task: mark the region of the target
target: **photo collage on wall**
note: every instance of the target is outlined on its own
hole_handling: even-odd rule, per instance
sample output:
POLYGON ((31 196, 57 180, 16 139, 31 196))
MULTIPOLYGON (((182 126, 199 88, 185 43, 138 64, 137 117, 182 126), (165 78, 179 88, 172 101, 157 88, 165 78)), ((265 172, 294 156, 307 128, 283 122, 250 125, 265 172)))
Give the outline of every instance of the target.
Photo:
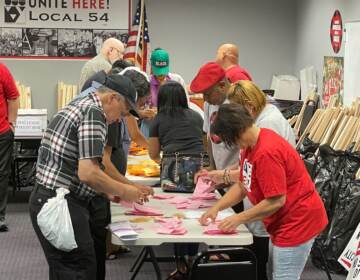
POLYGON ((106 30, 84 29, 57 29, 35 28, 0 28, 0 56, 25 57, 57 57, 61 58, 80 57, 92 57, 99 53, 102 43, 107 39, 111 37, 117 38, 126 44, 128 39, 128 30, 106 30))

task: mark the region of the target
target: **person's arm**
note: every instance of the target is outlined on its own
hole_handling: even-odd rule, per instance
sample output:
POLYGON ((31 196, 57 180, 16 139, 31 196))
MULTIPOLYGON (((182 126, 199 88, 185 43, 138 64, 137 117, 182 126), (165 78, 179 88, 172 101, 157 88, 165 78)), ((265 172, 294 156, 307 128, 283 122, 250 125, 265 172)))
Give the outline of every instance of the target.
POLYGON ((281 208, 283 207, 286 201, 286 195, 281 195, 262 200, 262 201, 253 207, 238 214, 229 217, 222 220, 219 225, 219 229, 226 231, 232 231, 236 229, 240 224, 244 224, 265 219, 266 217, 270 216, 275 213, 281 208))
POLYGON ((134 116, 131 115, 126 118, 127 123, 128 127, 129 134, 131 139, 135 142, 140 146, 148 149, 149 144, 147 140, 141 132, 139 128, 136 120, 134 116))
MULTIPOLYGON (((13 77, 8 69, 5 65, 1 65, 1 73, 0 71, 1 83, 2 87, 5 94, 5 99, 7 100, 8 110, 8 121, 9 123, 13 123, 13 126, 15 126, 17 117, 18 110, 20 105, 19 97, 19 93, 18 91, 14 80, 13 77)), ((12 130, 14 130, 14 127, 11 127, 12 130)))
POLYGON ((101 169, 96 159, 80 159, 78 169, 78 176, 80 181, 88 185, 92 188, 99 193, 103 193, 108 194, 114 196, 119 196, 121 199, 132 202, 142 202, 146 198, 146 194, 140 190, 133 186, 119 182, 113 179, 103 171, 101 169))
POLYGON ((151 159, 158 163, 160 163, 161 160, 160 155, 161 148, 160 144, 159 139, 158 137, 150 137, 149 140, 149 155, 151 159))
POLYGON ((243 200, 246 195, 246 194, 243 188, 242 183, 238 182, 231 187, 229 191, 227 191, 225 195, 210 209, 206 212, 204 213, 200 219, 200 223, 205 226, 208 222, 208 219, 210 219, 214 222, 217 216, 217 213, 222 210, 226 209, 235 205, 241 201, 243 200))
POLYGON ((13 99, 7 100, 8 106, 8 122, 12 124, 11 127, 11 128, 14 132, 14 127, 16 123, 17 115, 20 104, 19 97, 15 98, 17 99, 13 99))
POLYGON ((111 177, 113 179, 124 184, 131 185, 132 185, 149 195, 153 195, 153 190, 151 187, 138 184, 135 183, 131 181, 121 174, 118 170, 114 165, 111 160, 112 151, 112 147, 108 145, 104 148, 103 163, 105 167, 105 173, 111 177))

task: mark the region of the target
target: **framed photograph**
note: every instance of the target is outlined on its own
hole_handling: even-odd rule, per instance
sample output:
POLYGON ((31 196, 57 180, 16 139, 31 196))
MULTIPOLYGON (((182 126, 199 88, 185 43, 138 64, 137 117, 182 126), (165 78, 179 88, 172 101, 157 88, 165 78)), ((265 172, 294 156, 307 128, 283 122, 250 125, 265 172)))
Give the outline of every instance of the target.
POLYGON ((58 29, 58 57, 92 57, 96 55, 95 49, 93 41, 93 31, 90 29, 58 29))
POLYGON ((121 41, 126 45, 129 36, 128 32, 129 31, 124 29, 122 30, 93 30, 94 38, 93 36, 93 41, 96 51, 97 55, 100 51, 102 45, 105 40, 112 37, 117 39, 121 41))
POLYGON ((20 28, 0 28, 0 56, 22 56, 22 29, 20 28))
POLYGON ((23 56, 48 57, 54 57, 58 55, 58 38, 57 29, 28 28, 24 28, 23 31, 23 37, 22 44, 23 56))

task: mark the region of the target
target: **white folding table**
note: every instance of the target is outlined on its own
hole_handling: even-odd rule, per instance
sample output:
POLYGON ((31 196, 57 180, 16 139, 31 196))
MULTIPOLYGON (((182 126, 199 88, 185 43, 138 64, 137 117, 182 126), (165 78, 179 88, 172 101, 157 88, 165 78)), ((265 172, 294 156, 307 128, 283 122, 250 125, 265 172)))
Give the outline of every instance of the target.
MULTIPOLYGON (((165 217, 172 217, 175 213, 180 213, 184 214, 183 225, 188 231, 185 235, 164 235, 156 233, 156 225, 153 220, 142 223, 137 223, 138 226, 144 229, 138 233, 138 239, 133 241, 121 241, 116 235, 112 234, 112 243, 119 245, 144 246, 144 248, 138 257, 133 267, 130 271, 135 271, 131 279, 134 279, 141 266, 149 254, 150 259, 153 263, 158 279, 161 279, 161 275, 152 246, 158 246, 165 243, 204 243, 208 245, 235 246, 250 245, 253 241, 252 235, 243 224, 238 227, 239 232, 235 235, 207 235, 203 234, 203 228, 199 223, 197 218, 207 209, 189 210, 178 210, 175 206, 168 203, 167 200, 161 200, 151 199, 148 205, 155 207, 163 212, 165 217)), ((112 203, 111 208, 112 218, 112 222, 123 221, 127 221, 135 217, 124 214, 128 209, 118 204, 112 203)), ((219 214, 223 217, 228 216, 233 214, 232 208, 224 211, 219 214)), ((160 188, 154 188, 156 194, 163 193, 160 188)), ((175 194, 178 196, 191 196, 191 194, 175 194)))

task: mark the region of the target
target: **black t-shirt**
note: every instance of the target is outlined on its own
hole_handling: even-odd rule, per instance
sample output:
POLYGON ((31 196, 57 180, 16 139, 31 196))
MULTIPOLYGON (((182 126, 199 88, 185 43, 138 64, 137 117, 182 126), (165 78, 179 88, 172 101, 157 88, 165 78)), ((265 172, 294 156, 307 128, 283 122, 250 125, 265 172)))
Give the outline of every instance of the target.
POLYGON ((199 153, 204 151, 202 134, 203 120, 201 116, 196 112, 190 109, 186 109, 182 112, 177 113, 173 116, 159 112, 150 125, 150 137, 158 137, 161 146, 161 150, 165 153, 172 153, 176 152, 185 153, 199 153))

